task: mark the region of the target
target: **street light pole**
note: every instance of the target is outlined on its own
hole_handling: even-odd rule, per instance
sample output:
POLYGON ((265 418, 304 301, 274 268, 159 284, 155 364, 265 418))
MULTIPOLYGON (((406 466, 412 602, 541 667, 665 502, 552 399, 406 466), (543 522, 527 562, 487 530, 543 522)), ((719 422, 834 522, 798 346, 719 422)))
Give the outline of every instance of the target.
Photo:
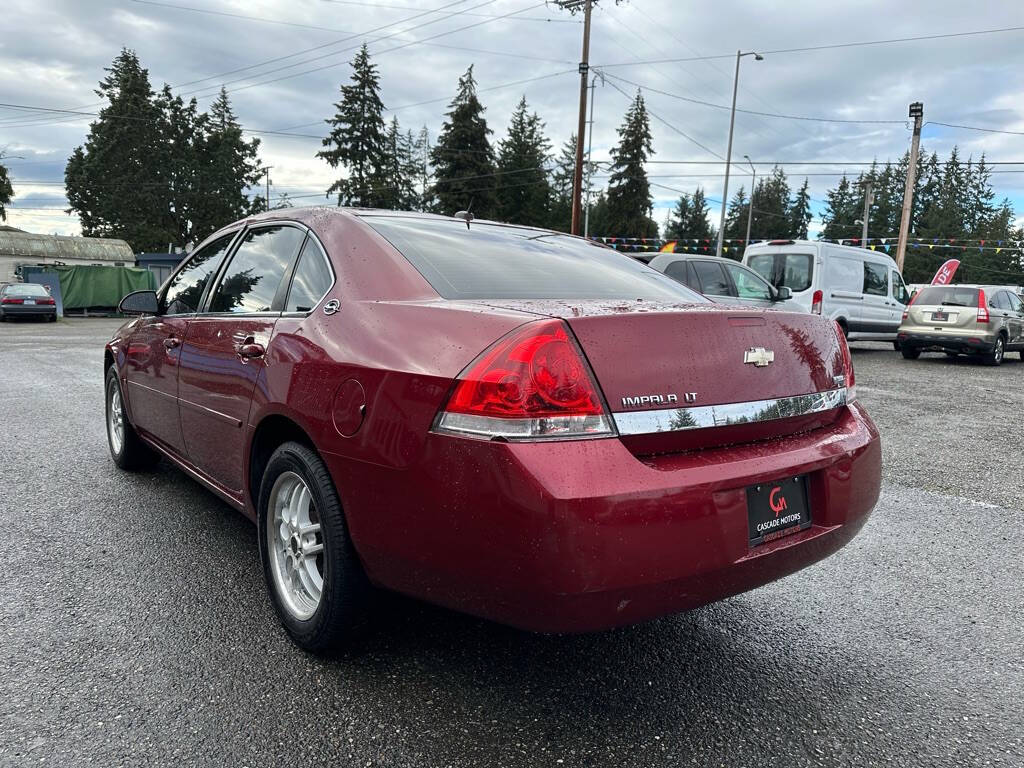
POLYGON ((728 189, 731 161, 731 153, 733 141, 740 61, 743 56, 753 55, 758 62, 764 58, 761 54, 754 52, 744 52, 737 50, 736 59, 729 132, 725 171, 724 184, 722 198, 719 230, 717 242, 716 255, 721 258, 723 243, 725 218, 728 195, 728 189))
POLYGON ((754 204, 754 191, 756 188, 756 170, 751 160, 748 155, 744 155, 751 167, 752 175, 752 182, 750 200, 748 206, 748 220, 747 224, 746 237, 744 241, 744 252, 749 247, 750 243, 752 219, 754 204))

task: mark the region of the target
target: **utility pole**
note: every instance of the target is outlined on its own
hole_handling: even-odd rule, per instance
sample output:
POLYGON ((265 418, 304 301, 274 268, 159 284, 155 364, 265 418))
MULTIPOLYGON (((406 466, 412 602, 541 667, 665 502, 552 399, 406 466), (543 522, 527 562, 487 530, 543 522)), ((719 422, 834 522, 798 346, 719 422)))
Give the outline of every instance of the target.
POLYGON ((863 217, 861 221, 862 227, 861 247, 866 247, 868 236, 870 207, 873 201, 873 187, 871 182, 865 183, 864 202, 864 206, 863 217))
POLYGON ((749 247, 750 243, 753 210, 754 206, 754 194, 756 187, 756 170, 751 160, 748 155, 743 155, 751 166, 752 176, 751 194, 748 206, 748 219, 746 233, 746 237, 744 241, 744 252, 749 247))
POLYGON ((266 180, 266 210, 269 211, 270 209, 270 177, 269 172, 272 167, 263 167, 262 171, 264 172, 266 180))
POLYGON ((589 74, 589 55, 592 5, 594 0, 557 0, 557 5, 574 13, 582 8, 584 15, 584 25, 582 55, 579 70, 581 78, 580 82, 579 113, 576 146, 576 158, 574 174, 572 200, 571 234, 576 235, 580 234, 582 199, 583 164, 584 159, 583 138, 586 132, 588 78, 589 74))
POLYGON ((726 211, 733 139, 739 71, 741 58, 748 55, 753 55, 756 61, 761 61, 765 58, 760 54, 752 51, 744 52, 737 50, 736 59, 729 132, 721 208, 719 231, 717 241, 716 256, 721 257, 723 244, 726 211))
POLYGON ((923 105, 920 101, 909 104, 909 117, 914 118, 913 133, 904 196, 898 242, 896 261, 898 269, 902 272, 909 231, 914 189, 915 188, 917 164, 923 117, 923 105))
POLYGON ((594 101, 597 79, 601 79, 603 85, 604 83, 604 75, 596 70, 591 80, 589 133, 588 140, 588 144, 586 152, 586 167, 588 171, 586 175, 587 180, 586 195, 586 200, 584 210, 584 226, 583 233, 584 237, 589 237, 589 221, 591 189, 590 178, 590 169, 592 146, 594 119, 594 101))

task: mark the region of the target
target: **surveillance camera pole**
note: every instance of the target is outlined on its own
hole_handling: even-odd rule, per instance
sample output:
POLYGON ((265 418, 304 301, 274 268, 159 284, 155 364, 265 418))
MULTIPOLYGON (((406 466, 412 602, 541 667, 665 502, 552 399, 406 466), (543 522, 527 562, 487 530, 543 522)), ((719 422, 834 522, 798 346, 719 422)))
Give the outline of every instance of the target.
POLYGON ((910 225, 910 221, 914 190, 916 181, 916 174, 923 115, 923 103, 915 102, 909 105, 909 117, 914 118, 913 134, 908 166, 897 249, 896 261, 898 269, 902 272, 910 225))

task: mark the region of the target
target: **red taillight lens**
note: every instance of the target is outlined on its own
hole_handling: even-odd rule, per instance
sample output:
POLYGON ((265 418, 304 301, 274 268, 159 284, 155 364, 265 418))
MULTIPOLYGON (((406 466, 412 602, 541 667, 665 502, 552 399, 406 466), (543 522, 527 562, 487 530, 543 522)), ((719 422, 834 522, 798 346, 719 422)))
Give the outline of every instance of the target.
POLYGON ((977 323, 986 323, 990 322, 990 317, 985 293, 983 289, 978 289, 978 300, 977 323))
POLYGON ((5 304, 23 304, 24 300, 20 298, 16 298, 4 297, 0 303, 5 304))
POLYGON ((921 291, 917 291, 910 299, 903 312, 902 316, 902 320, 908 320, 909 309, 913 304, 920 292, 921 291))
POLYGON ((847 402, 853 402, 856 398, 855 376, 851 353, 846 339, 841 326, 836 322, 834 328, 839 346, 840 351, 841 363, 847 392, 846 397, 847 402))
POLYGON ((435 423, 438 431, 488 439, 499 438, 524 440, 605 436, 613 434, 606 409, 589 367, 564 323, 552 320, 528 323, 491 346, 460 375, 450 398, 435 423))
POLYGON ((816 290, 812 295, 811 313, 816 314, 822 314, 823 294, 822 290, 816 290))

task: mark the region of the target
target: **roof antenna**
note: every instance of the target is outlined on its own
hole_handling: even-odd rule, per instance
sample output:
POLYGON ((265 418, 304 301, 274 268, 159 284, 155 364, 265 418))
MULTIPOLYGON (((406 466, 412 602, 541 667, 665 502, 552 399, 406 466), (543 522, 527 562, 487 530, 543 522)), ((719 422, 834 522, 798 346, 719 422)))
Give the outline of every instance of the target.
POLYGON ((454 218, 465 220, 468 231, 470 228, 470 222, 475 219, 475 218, 471 211, 475 198, 471 198, 468 208, 465 210, 460 210, 454 214, 454 218))

